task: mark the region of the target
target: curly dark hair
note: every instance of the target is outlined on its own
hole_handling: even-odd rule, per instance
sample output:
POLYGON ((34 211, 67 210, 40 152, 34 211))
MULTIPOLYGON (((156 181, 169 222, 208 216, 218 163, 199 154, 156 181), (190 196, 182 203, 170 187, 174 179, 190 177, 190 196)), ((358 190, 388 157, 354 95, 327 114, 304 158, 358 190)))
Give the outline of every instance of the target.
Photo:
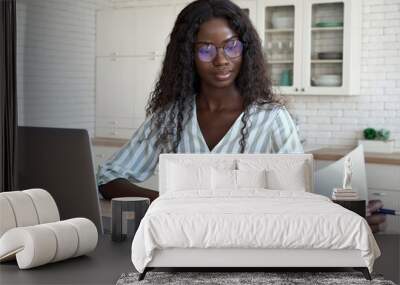
POLYGON ((180 13, 175 22, 166 51, 161 72, 154 89, 151 93, 146 109, 146 116, 152 115, 151 122, 151 132, 159 131, 156 146, 161 148, 161 152, 176 152, 181 139, 181 135, 187 115, 192 114, 194 95, 199 93, 200 80, 195 67, 193 48, 200 25, 213 18, 221 18, 226 19, 232 30, 237 33, 244 46, 241 69, 235 81, 237 87, 243 99, 244 112, 241 119, 242 123, 240 145, 242 154, 245 150, 248 127, 249 109, 252 104, 262 105, 267 103, 278 105, 284 105, 283 98, 273 93, 271 87, 271 82, 267 73, 266 62, 263 56, 260 39, 248 16, 235 4, 228 0, 197 0, 186 6, 180 13))

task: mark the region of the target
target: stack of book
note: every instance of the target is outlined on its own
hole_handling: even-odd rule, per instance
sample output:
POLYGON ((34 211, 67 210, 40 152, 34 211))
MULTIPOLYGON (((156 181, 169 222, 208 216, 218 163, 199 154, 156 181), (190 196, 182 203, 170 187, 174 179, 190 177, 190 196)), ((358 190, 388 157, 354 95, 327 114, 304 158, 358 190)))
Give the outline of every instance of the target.
POLYGON ((334 188, 332 195, 332 199, 337 200, 358 200, 359 198, 358 193, 352 190, 352 189, 334 188))

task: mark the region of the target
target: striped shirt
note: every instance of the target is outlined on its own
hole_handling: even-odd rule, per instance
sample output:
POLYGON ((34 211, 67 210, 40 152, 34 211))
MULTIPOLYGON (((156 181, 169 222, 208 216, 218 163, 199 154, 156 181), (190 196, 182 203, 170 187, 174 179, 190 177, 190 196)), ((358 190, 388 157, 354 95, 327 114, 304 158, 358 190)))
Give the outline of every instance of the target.
MULTIPOLYGON (((304 152, 295 126, 290 115, 285 107, 271 106, 267 104, 260 106, 254 105, 249 109, 248 133, 246 144, 245 153, 302 153, 304 152)), ((124 146, 107 161, 102 165, 99 166, 97 177, 98 184, 101 185, 118 178, 124 178, 133 183, 143 182, 153 174, 158 164, 158 159, 160 151, 155 145, 158 136, 158 132, 151 132, 150 137, 146 140, 138 139, 148 135, 151 122, 151 116, 148 116, 137 131, 133 135, 129 142, 124 146)), ((177 153, 240 153, 240 146, 239 142, 241 138, 240 130, 242 126, 241 118, 243 113, 239 116, 225 135, 210 152, 198 124, 196 109, 196 100, 193 100, 194 108, 191 116, 189 116, 182 130, 181 139, 177 149, 177 153)))

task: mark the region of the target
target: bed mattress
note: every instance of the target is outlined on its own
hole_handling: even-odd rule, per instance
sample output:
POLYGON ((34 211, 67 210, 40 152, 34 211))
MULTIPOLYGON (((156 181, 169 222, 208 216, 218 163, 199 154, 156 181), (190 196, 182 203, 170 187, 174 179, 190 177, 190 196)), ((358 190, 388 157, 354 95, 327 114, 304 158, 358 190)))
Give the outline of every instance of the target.
POLYGON ((132 243, 132 261, 136 269, 140 272, 151 262, 156 250, 171 249, 302 249, 359 250, 367 268, 372 272, 374 260, 380 255, 380 251, 365 219, 354 213, 334 203, 324 196, 306 192, 258 189, 254 188, 229 193, 222 191, 220 196, 199 195, 198 191, 173 192, 162 195, 152 203, 141 223, 132 243))

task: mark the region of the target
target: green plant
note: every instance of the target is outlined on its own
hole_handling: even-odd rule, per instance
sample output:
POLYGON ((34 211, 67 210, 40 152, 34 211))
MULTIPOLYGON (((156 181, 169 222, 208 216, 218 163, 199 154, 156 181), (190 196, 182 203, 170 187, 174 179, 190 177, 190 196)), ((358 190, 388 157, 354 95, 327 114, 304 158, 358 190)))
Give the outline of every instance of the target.
POLYGON ((363 135, 364 133, 364 138, 368 140, 374 140, 376 138, 377 134, 376 130, 372 128, 366 128, 365 130, 364 128, 363 135))
POLYGON ((386 141, 389 139, 390 135, 390 131, 386 129, 382 129, 378 130, 378 131, 373 128, 367 128, 363 130, 364 138, 368 140, 379 140, 386 141))
POLYGON ((389 140, 390 135, 390 131, 386 129, 381 129, 377 131, 377 137, 376 139, 385 141, 389 140))

